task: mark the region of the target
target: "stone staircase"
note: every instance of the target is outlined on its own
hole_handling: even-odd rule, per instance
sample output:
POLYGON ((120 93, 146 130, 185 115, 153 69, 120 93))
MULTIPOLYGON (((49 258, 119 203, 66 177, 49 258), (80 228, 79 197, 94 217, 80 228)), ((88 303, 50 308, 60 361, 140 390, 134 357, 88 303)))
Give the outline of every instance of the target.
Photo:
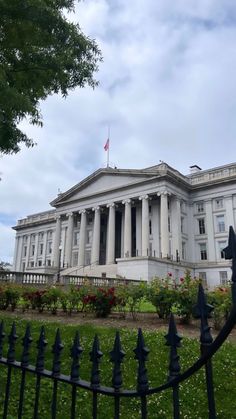
POLYGON ((116 264, 113 264, 109 265, 95 265, 93 266, 89 265, 81 268, 75 267, 71 268, 67 268, 61 271, 61 275, 74 275, 85 276, 85 275, 89 276, 100 277, 105 273, 107 277, 112 278, 116 278, 117 276, 117 266, 116 264))

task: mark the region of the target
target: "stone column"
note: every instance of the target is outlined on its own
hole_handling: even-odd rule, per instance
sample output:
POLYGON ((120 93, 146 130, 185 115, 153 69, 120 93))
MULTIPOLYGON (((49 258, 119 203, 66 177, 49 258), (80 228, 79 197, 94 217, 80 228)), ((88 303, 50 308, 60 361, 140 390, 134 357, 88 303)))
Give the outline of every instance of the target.
POLYGON ((188 235, 188 241, 186 244, 186 259, 191 262, 194 262, 195 260, 194 253, 195 255, 194 248, 194 243, 195 245, 194 236, 194 225, 195 227, 194 220, 194 214, 193 216, 194 211, 194 207, 193 202, 189 202, 187 206, 187 215, 188 235))
POLYGON ((136 207, 136 256, 141 256, 142 254, 142 237, 141 233, 142 233, 141 229, 142 223, 142 214, 141 207, 142 206, 138 205, 136 207))
POLYGON ((19 251, 19 236, 17 237, 15 237, 15 245, 14 250, 13 265, 13 271, 16 271, 17 269, 17 259, 19 251))
POLYGON ((206 226, 208 241, 208 250, 207 248, 208 260, 211 261, 215 261, 216 259, 215 243, 214 232, 214 226, 212 208, 212 200, 210 199, 205 202, 206 214, 206 226))
POLYGON ((175 196, 171 201, 171 211, 172 231, 172 253, 174 260, 176 260, 177 253, 180 259, 182 258, 181 252, 182 250, 182 242, 181 237, 182 239, 181 232, 181 215, 180 200, 179 198, 175 196))
POLYGON ((82 210, 81 212, 80 210, 81 218, 80 226, 79 243, 79 250, 78 263, 79 267, 83 267, 85 263, 85 248, 86 230, 86 223, 87 219, 86 214, 86 210, 82 210))
POLYGON ((131 243, 131 201, 132 200, 128 199, 121 202, 125 205, 124 225, 124 257, 132 257, 131 248, 132 250, 131 243))
POLYGON ((94 265, 99 265, 100 247, 100 235, 101 221, 101 217, 100 206, 93 208, 94 214, 93 236, 92 242, 91 259, 91 264, 94 265))
POLYGON ((147 195, 139 197, 140 198, 138 199, 142 201, 142 256, 148 256, 149 254, 149 204, 148 195, 147 195))
POLYGON ((52 265, 57 268, 59 268, 60 258, 60 251, 59 249, 61 237, 61 217, 60 215, 56 215, 56 227, 53 239, 53 250, 52 265))
POLYGON ((67 267, 71 267, 72 250, 73 240, 73 233, 74 219, 73 212, 71 212, 66 214, 68 218, 67 232, 66 236, 66 240, 65 259, 65 266, 67 267))
POLYGON ((111 264, 115 263, 115 205, 113 202, 112 204, 108 204, 107 206, 109 209, 108 228, 108 238, 107 253, 106 264, 111 264))
POLYGON ((166 258, 168 256, 169 252, 169 241, 168 220, 168 195, 167 191, 165 191, 160 194, 158 194, 161 198, 160 215, 160 219, 161 247, 161 254, 162 258, 166 258))
POLYGON ((17 271, 21 271, 22 269, 22 259, 23 241, 23 236, 19 236, 17 239, 17 252, 16 256, 15 265, 14 269, 17 271))

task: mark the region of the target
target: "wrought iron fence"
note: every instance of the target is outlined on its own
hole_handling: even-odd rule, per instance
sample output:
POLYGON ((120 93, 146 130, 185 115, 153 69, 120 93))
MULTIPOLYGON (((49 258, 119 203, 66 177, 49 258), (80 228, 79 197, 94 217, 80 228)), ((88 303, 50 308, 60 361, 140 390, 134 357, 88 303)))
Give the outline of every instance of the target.
POLYGON ((212 357, 229 335, 236 323, 236 237, 231 226, 228 246, 225 250, 225 257, 232 260, 232 295, 233 307, 228 319, 217 337, 213 340, 208 323, 208 318, 213 308, 207 303, 203 288, 200 284, 197 302, 194 308, 195 316, 200 319, 200 343, 201 355, 198 360, 185 371, 181 373, 180 368, 178 350, 181 339, 177 332, 175 321, 172 314, 170 318, 168 332, 166 336, 166 343, 169 348, 168 380, 159 387, 149 387, 148 376, 146 365, 149 351, 145 344, 142 329, 138 330, 137 344, 134 350, 137 367, 137 381, 135 390, 123 389, 122 382, 122 365, 125 353, 123 352, 119 332, 116 333, 113 348, 110 353, 110 359, 113 364, 112 380, 112 386, 108 387, 101 384, 100 371, 99 365, 103 354, 100 350, 99 340, 97 334, 94 338, 90 354, 91 368, 91 377, 90 381, 83 380, 80 376, 80 359, 82 350, 78 331, 76 335, 71 349, 71 370, 70 375, 64 375, 61 371, 61 356, 63 348, 59 329, 57 330, 52 350, 53 355, 52 370, 45 370, 46 348, 45 330, 42 326, 37 346, 37 357, 35 365, 29 365, 30 349, 32 341, 29 325, 27 326, 22 343, 23 348, 20 362, 16 360, 16 327, 13 323, 8 340, 8 347, 7 356, 3 358, 3 348, 4 338, 3 321, 0 325, 0 363, 7 367, 7 376, 3 412, 3 419, 8 417, 12 375, 13 369, 19 369, 21 373, 21 381, 19 390, 18 419, 23 417, 25 385, 28 373, 36 376, 36 382, 34 398, 34 408, 33 419, 40 418, 39 407, 39 401, 41 386, 41 379, 44 378, 53 381, 51 409, 51 418, 56 419, 57 415, 58 382, 67 383, 71 388, 71 406, 70 413, 66 413, 66 417, 76 419, 76 401, 78 388, 85 390, 92 393, 92 405, 91 418, 96 419, 98 415, 98 399, 101 394, 114 399, 114 419, 120 419, 120 406, 123 398, 139 398, 141 410, 141 419, 148 418, 147 400, 148 396, 171 389, 173 396, 173 419, 180 419, 179 384, 190 377, 202 368, 205 368, 205 377, 209 419, 216 419, 216 414, 212 368, 212 357))

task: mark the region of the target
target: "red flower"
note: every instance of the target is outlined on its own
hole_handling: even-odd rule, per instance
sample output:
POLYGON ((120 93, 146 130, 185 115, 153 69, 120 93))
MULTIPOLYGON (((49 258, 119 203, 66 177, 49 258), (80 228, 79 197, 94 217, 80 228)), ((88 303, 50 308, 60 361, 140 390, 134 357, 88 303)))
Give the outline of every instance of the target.
POLYGON ((172 277, 172 273, 170 272, 168 272, 168 276, 171 277, 172 277))
POLYGON ((184 278, 182 276, 180 279, 180 282, 183 282, 184 280, 184 278))

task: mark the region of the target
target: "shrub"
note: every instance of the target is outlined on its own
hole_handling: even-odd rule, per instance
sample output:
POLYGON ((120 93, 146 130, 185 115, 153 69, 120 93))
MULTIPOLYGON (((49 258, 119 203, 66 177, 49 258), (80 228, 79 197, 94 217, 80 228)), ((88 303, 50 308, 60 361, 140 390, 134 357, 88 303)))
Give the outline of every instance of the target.
POLYGON ((23 300, 27 303, 29 303, 32 309, 38 309, 39 312, 42 312, 45 306, 45 303, 44 296, 47 291, 48 290, 32 290, 30 291, 25 291, 22 296, 23 300))
POLYGON ((42 301, 52 313, 52 314, 56 314, 57 312, 57 310, 61 304, 61 299, 63 294, 64 294, 60 288, 54 286, 50 288, 43 294, 42 301))
POLYGON ((184 278, 180 278, 180 283, 176 286, 177 291, 176 295, 177 299, 175 304, 172 307, 172 312, 178 315, 184 323, 189 323, 192 316, 193 306, 196 304, 199 284, 199 279, 195 278, 192 278, 190 272, 186 271, 184 278))
POLYGON ((131 283, 126 286, 126 305, 129 311, 131 312, 133 319, 137 319, 137 312, 140 311, 140 307, 142 300, 146 297, 147 291, 147 287, 145 283, 142 282, 137 284, 131 283))
POLYGON ((6 307, 11 307, 11 310, 14 311, 20 299, 21 293, 20 288, 16 286, 9 286, 5 289, 6 303, 6 307))
POLYGON ((152 280, 150 285, 148 289, 148 297, 149 301, 153 304, 159 317, 159 318, 163 319, 167 318, 170 314, 172 305, 176 302, 177 292, 171 276, 164 279, 156 278, 152 280))
POLYGON ((116 304, 115 288, 112 287, 107 289, 103 288, 99 288, 94 290, 94 292, 91 292, 84 296, 83 297, 83 302, 85 306, 89 306, 96 314, 97 317, 107 317, 110 313, 112 309, 116 304))
POLYGON ((213 316, 213 321, 214 327, 219 331, 226 319, 227 319, 232 306, 231 292, 231 288, 229 287, 218 287, 213 291, 209 292, 208 296, 208 300, 209 304, 212 304, 214 308, 212 316, 213 316))

